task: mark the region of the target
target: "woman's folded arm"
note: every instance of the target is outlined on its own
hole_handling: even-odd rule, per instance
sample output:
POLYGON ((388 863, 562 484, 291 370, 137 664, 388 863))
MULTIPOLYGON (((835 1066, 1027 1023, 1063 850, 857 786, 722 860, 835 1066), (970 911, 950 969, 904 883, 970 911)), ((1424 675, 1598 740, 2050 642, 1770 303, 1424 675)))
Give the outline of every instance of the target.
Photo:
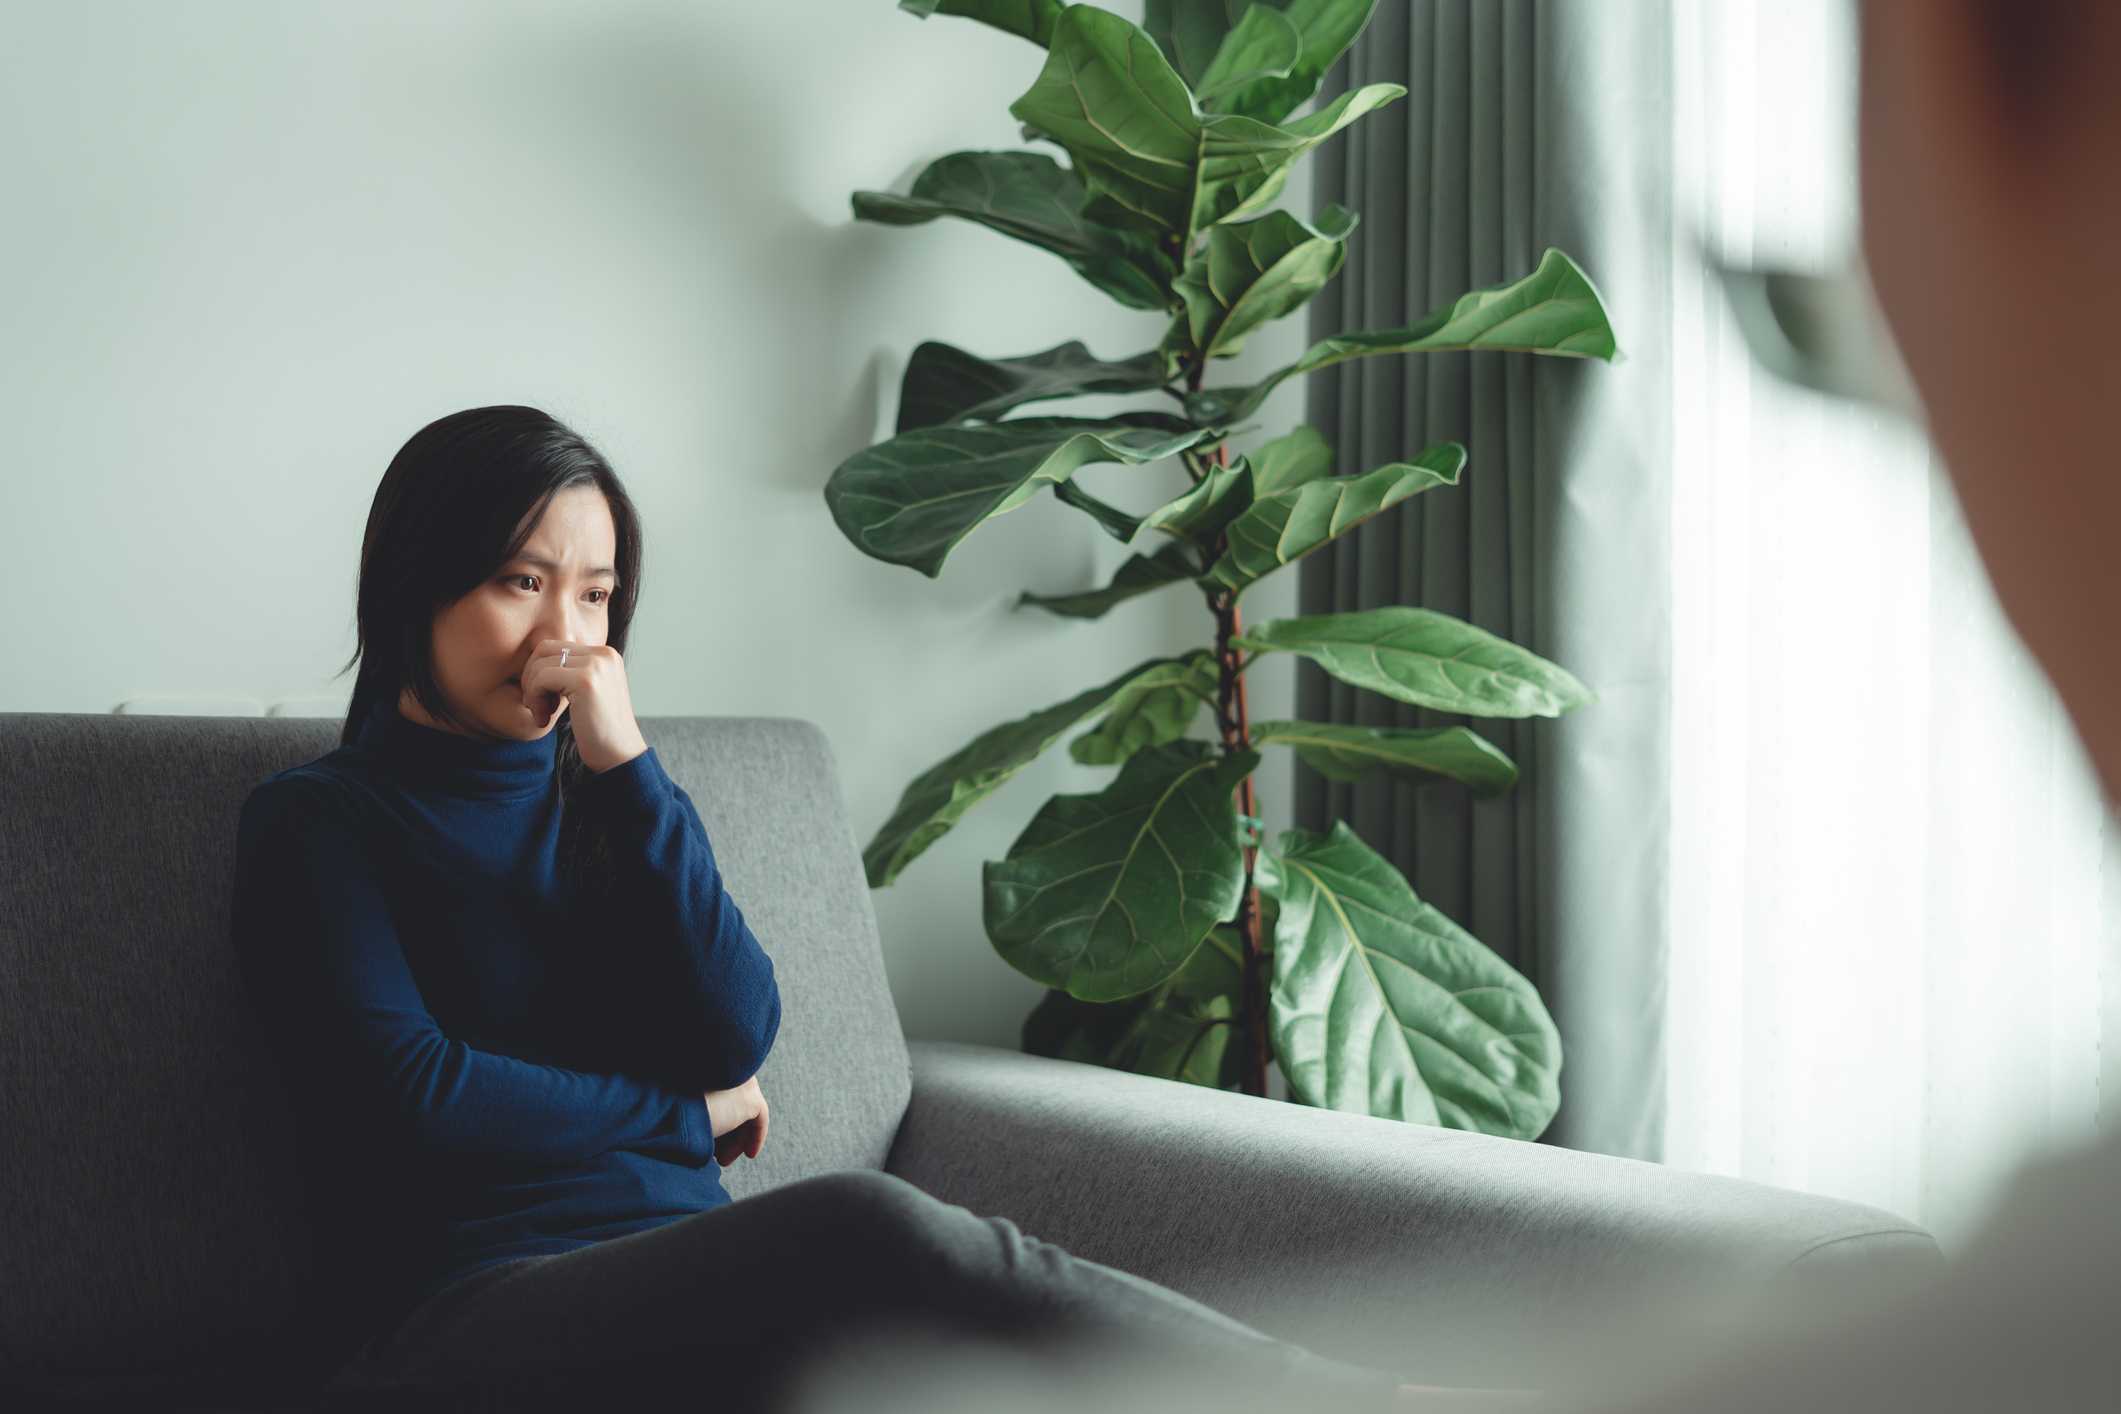
POLYGON ((776 1036, 781 1008, 773 966, 725 889, 704 826, 686 793, 670 779, 651 750, 578 786, 570 807, 592 813, 610 845, 611 886, 596 927, 651 1026, 641 1041, 668 1072, 710 1091, 734 1087, 758 1072, 776 1036))
POLYGON ((348 824, 312 782, 281 780, 260 788, 246 804, 240 825, 232 933, 248 989, 283 1049, 322 1088, 321 1101, 357 1107, 405 1140, 409 1157, 501 1173, 566 1168, 628 1143, 675 1137, 690 1160, 703 1165, 713 1156, 704 1096, 614 1074, 569 1069, 487 1051, 445 1035, 428 1009, 405 958, 382 891, 348 824))

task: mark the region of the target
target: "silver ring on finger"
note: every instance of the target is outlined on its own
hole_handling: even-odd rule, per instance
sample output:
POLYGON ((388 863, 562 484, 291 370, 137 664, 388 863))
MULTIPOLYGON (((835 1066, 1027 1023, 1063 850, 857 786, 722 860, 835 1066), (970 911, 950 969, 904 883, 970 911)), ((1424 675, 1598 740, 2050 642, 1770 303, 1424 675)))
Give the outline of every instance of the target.
POLYGON ((563 647, 560 653, 558 667, 565 668, 571 649, 563 647))

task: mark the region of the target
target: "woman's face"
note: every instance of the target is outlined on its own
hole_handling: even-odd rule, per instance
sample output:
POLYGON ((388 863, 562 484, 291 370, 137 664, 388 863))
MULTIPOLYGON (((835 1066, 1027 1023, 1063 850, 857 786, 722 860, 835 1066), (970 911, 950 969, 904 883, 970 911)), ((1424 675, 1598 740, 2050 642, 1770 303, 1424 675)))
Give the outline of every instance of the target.
MULTIPOLYGON (((551 702, 525 702, 519 679, 537 643, 554 639, 590 647, 607 642, 609 600, 615 588, 616 532, 609 506, 599 490, 585 485, 557 494, 517 555, 466 596, 436 613, 431 631, 434 676, 457 720, 456 731, 530 741, 549 733, 558 718, 551 702)), ((399 707, 407 718, 450 729, 450 723, 431 722, 406 692, 399 707)))

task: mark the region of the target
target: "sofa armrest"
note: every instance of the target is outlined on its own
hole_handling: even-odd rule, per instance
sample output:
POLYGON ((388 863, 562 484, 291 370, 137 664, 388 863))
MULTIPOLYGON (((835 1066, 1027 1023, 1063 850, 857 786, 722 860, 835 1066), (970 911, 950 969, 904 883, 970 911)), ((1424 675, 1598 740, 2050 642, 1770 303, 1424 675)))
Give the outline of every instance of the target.
POLYGON ((1153 1279, 1322 1354, 1396 1368, 1433 1383, 1553 1382, 1620 1327, 1679 1311, 1693 1320, 1778 1285, 1857 1275, 1902 1280, 1927 1275, 1942 1259, 1924 1230, 1879 1209, 1738 1180, 1536 1144, 1331 1112, 983 1047, 912 1042, 913 1097, 887 1162, 887 1169, 948 1202, 1000 1217, 1077 1255, 1153 1279))

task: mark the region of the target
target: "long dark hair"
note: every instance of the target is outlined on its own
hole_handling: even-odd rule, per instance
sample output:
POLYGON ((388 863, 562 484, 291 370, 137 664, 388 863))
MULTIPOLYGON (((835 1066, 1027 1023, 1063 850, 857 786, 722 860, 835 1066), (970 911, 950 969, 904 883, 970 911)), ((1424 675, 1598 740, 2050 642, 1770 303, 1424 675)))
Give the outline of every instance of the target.
MULTIPOLYGON (((640 589, 641 537, 637 513, 608 461, 583 437, 542 410, 518 405, 470 409, 435 420, 413 435, 390 462, 372 502, 363 540, 357 596, 357 647, 348 667, 358 667, 341 744, 352 744, 376 702, 395 703, 406 687, 436 721, 457 722, 433 674, 432 627, 436 613, 470 593, 517 555, 554 497, 566 489, 594 485, 609 505, 616 533, 616 582, 608 602, 608 644, 623 652, 640 589)), ((556 768, 563 792, 586 777, 568 714, 557 724, 556 768)), ((598 857, 602 844, 570 822, 566 850, 576 866, 598 857)))

